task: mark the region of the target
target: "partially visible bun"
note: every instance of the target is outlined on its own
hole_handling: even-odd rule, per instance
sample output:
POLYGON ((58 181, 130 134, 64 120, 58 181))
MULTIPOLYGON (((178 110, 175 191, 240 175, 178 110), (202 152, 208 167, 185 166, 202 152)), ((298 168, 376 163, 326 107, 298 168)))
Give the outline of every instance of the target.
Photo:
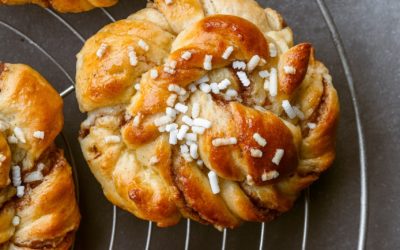
POLYGON ((63 125, 63 118, 62 111, 63 103, 60 96, 40 74, 28 66, 20 64, 14 64, 0 63, 0 249, 69 249, 73 242, 75 232, 79 226, 80 216, 71 169, 64 156, 62 150, 56 148, 54 140, 61 130, 63 125))
POLYGON ((50 7, 60 12, 70 12, 74 13, 86 11, 90 10, 94 8, 103 7, 109 7, 117 3, 119 0, 0 0, 0 4, 11 5, 34 4, 47 8, 50 7))

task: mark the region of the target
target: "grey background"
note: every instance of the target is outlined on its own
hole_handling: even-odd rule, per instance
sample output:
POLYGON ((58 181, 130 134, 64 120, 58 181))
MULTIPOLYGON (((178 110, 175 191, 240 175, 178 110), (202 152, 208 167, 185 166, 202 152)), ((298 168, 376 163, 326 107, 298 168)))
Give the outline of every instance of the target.
MULTIPOLYGON (((398 141, 400 134, 400 67, 399 63, 400 35, 400 2, 396 0, 338 0, 325 3, 343 43, 353 79, 365 140, 368 186, 368 218, 366 240, 366 249, 400 249, 400 217, 399 174, 400 148, 398 141)), ((311 187, 310 196, 309 226, 306 249, 357 249, 359 234, 360 208, 360 148, 352 99, 342 61, 317 2, 313 0, 271 0, 258 2, 265 6, 270 6, 280 11, 294 31, 297 42, 310 41, 315 46, 318 58, 324 62, 330 70, 340 97, 341 114, 337 144, 337 158, 332 168, 311 187)), ((26 35, 57 61, 73 80, 75 72, 75 55, 83 44, 75 34, 64 24, 49 12, 36 6, 0 7, 0 61, 29 64, 43 74, 60 92, 72 83, 57 65, 36 46, 5 25, 10 25, 26 35)), ((79 182, 80 203, 83 219, 78 235, 75 249, 108 249, 111 235, 113 208, 105 199, 100 188, 84 162, 76 137, 80 123, 84 117, 78 110, 74 92, 65 97, 65 124, 64 133, 70 144, 76 163, 79 182)), ((300 249, 302 244, 304 215, 304 199, 300 198, 293 210, 267 225, 265 229, 265 249, 300 249)), ((117 208, 114 249, 145 249, 148 224, 117 208)), ((97 9, 86 13, 58 15, 86 39, 111 21, 102 10, 97 9)), ((153 227, 150 249, 183 249, 187 222, 183 220, 178 226, 166 229, 153 227)), ((258 249, 260 234, 260 224, 246 223, 241 228, 227 231, 226 249, 258 249)), ((213 228, 191 223, 190 249, 221 249, 222 234, 213 228)), ((123 0, 117 5, 107 9, 115 19, 121 19, 146 5, 145 1, 123 0)))

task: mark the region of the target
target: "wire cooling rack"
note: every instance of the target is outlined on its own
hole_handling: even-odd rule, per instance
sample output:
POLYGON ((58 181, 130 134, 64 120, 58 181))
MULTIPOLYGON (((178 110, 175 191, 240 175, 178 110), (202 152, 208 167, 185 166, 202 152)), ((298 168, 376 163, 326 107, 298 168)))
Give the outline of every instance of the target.
MULTIPOLYGON (((365 247, 365 238, 367 227, 367 186, 365 148, 363 132, 359 115, 359 110, 355 93, 353 80, 349 65, 338 33, 327 8, 323 0, 315 0, 319 8, 328 28, 339 56, 344 72, 351 97, 354 110, 359 148, 360 186, 360 196, 359 219, 357 250, 363 250, 365 247)), ((0 18, 0 27, 7 29, 29 42, 32 46, 46 57, 50 63, 54 64, 65 76, 70 84, 59 93, 64 98, 75 91, 73 78, 61 64, 56 59, 31 37, 25 34, 17 28, 4 21, 0 18)), ((307 241, 309 232, 310 190, 308 189, 304 191, 303 200, 304 211, 303 218, 303 226, 300 249, 304 250, 307 249, 307 241)), ((79 185, 77 175, 77 169, 71 147, 69 142, 62 132, 61 137, 68 158, 73 168, 77 192, 79 198, 79 185)), ((58 22, 67 27, 72 34, 84 44, 85 39, 79 32, 57 13, 50 9, 44 10, 58 22)), ((111 232, 109 239, 108 250, 114 249, 117 219, 117 208, 113 205, 112 212, 112 217, 111 232)), ((259 239, 258 250, 264 249, 266 239, 265 234, 265 223, 261 223, 259 227, 259 239)), ((184 250, 190 249, 191 221, 186 219, 186 229, 184 243, 184 250)), ((152 239, 153 223, 149 222, 147 228, 147 233, 145 246, 145 250, 151 249, 152 239)), ((224 250, 228 247, 226 243, 230 233, 225 229, 221 234, 220 249, 224 250)), ((111 23, 116 20, 106 9, 100 8, 104 15, 108 18, 111 23)))

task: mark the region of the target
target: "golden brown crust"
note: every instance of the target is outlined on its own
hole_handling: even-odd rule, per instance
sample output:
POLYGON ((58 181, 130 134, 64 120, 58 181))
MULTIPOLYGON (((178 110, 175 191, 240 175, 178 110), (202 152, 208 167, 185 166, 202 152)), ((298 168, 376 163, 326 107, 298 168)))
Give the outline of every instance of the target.
POLYGON ((0 134, 0 155, 2 159, 1 158, 0 167, 0 189, 4 188, 10 184, 9 171, 10 171, 11 163, 11 152, 7 142, 6 139, 3 134, 0 134))
MULTIPOLYGON (((144 219, 155 221, 160 226, 168 226, 177 223, 181 216, 220 228, 235 228, 243 221, 269 221, 290 209, 301 191, 313 182, 331 164, 334 157, 335 130, 339 111, 338 98, 327 69, 315 59, 311 44, 305 43, 294 46, 292 34, 281 16, 274 10, 261 8, 252 0, 181 0, 168 4, 161 0, 124 20, 105 27, 88 41, 78 55, 78 59, 91 58, 86 61, 78 60, 77 73, 77 97, 82 111, 89 111, 89 117, 81 126, 80 141, 84 155, 92 171, 101 184, 107 198, 117 205, 144 219), (167 128, 157 124, 171 105, 167 101, 175 91, 173 83, 187 91, 177 95, 177 102, 187 105, 188 111, 173 118, 167 123, 175 123, 182 129, 184 115, 191 116, 195 104, 200 107, 198 116, 212 124, 202 133, 198 133, 194 143, 198 155, 187 152, 194 142, 184 138, 171 145, 167 128), (118 59, 118 71, 132 71, 135 76, 125 88, 118 88, 117 79, 107 68, 110 55, 118 59), (199 91, 200 86, 196 81, 206 74, 210 77, 209 84, 227 79, 230 83, 229 88, 234 97, 229 97, 226 90, 199 91), (150 45, 148 51, 143 51, 135 39, 125 40, 128 32, 142 26, 150 32, 157 30, 157 35, 140 37, 150 45), (136 66, 128 64, 129 56, 126 49, 129 45, 135 47, 136 54, 145 58, 157 54, 158 60, 140 60, 136 66), (96 81, 81 76, 97 76, 103 74, 108 77, 114 96, 107 89, 98 87, 96 81), (260 59, 255 68, 239 70, 231 65, 238 61, 248 63, 256 54, 260 59), (114 41, 122 46, 114 46, 100 58, 95 55, 103 41, 114 41), (220 193, 214 194, 207 176, 212 171, 218 176, 220 193), (297 112, 294 118, 283 108, 282 101, 289 101, 297 112), (270 86, 273 82, 272 69, 276 70, 278 83, 276 96, 270 86), (228 145, 218 145, 215 141, 222 138, 232 138, 233 142, 228 145), (212 70, 206 70, 205 56, 212 56, 212 70), (244 71, 251 84, 246 87, 238 71, 244 71), (221 57, 229 46, 235 48, 228 58, 221 57), (255 133, 267 141, 263 146, 255 138, 255 133), (157 53, 158 48, 152 45, 161 42, 164 53, 157 53), (280 160, 274 159, 279 149, 284 153, 280 160), (140 90, 136 91, 133 86, 134 81, 140 83, 140 90), (97 92, 95 96, 90 88, 96 88, 97 92), (114 139, 110 143, 105 138, 114 139)), ((191 124, 189 133, 196 133, 191 124)))
POLYGON ((61 98, 58 94, 42 76, 27 65, 17 64, 4 64, 4 69, 0 77, 0 110, 2 121, 12 128, 17 127, 21 128, 25 136, 26 143, 18 142, 17 147, 27 152, 23 163, 25 167, 30 167, 33 161, 39 157, 53 142, 63 125, 63 117, 62 113, 63 103, 61 98), (38 139, 33 136, 35 131, 43 131, 46 136, 42 139, 38 139))
MULTIPOLYGON (((280 173, 280 178, 285 176, 293 172, 297 164, 298 160, 297 150, 293 140, 291 132, 281 120, 271 112, 267 111, 263 113, 240 104, 232 102, 230 103, 234 119, 238 141, 242 154, 245 156, 247 165, 247 174, 251 176, 256 184, 262 184, 261 176, 263 172, 267 172, 275 170, 280 173), (253 137, 256 132, 268 141, 268 146, 261 149, 264 155, 260 158, 251 157, 250 152, 250 148, 256 148, 258 146, 253 137), (285 149, 285 156, 278 166, 270 161, 274 156, 276 148, 285 149)), ((274 180, 275 181, 279 181, 279 178, 274 180)))
POLYGON ((283 93, 289 95, 293 94, 293 93, 302 82, 306 74, 309 62, 310 55, 312 46, 308 43, 303 43, 295 46, 291 48, 282 55, 278 65, 279 79, 280 79, 279 90, 283 93), (285 72, 284 67, 294 67, 294 74, 289 74, 285 72))
POLYGON ((38 5, 45 8, 50 7, 60 12, 70 12, 74 13, 86 11, 99 7, 109 7, 117 3, 117 0, 0 0, 0 4, 11 5, 34 4, 38 5))
POLYGON ((107 26, 86 42, 82 52, 78 54, 76 82, 77 82, 76 90, 78 94, 80 109, 83 111, 90 111, 97 108, 118 104, 127 103, 134 92, 133 86, 142 73, 145 72, 155 65, 162 64, 161 59, 168 55, 170 45, 174 37, 170 34, 154 24, 148 21, 136 20, 122 20, 107 26), (131 67, 129 59, 126 55, 130 45, 137 51, 138 63, 137 67, 131 67), (148 53, 138 48, 138 42, 141 39, 150 44, 155 48, 148 53), (105 52, 101 58, 96 57, 96 52, 102 44, 108 44, 105 52))
POLYGON ((204 14, 202 6, 199 0, 175 0, 173 5, 167 5, 165 0, 154 0, 155 4, 157 8, 162 12, 171 25, 171 27, 175 33, 178 33, 195 22, 203 18, 204 18, 204 14))
POLYGON ((0 81, 0 152, 3 159, 0 168, 0 179, 4 185, 0 185, 0 249, 69 249, 73 242, 74 234, 78 227, 80 219, 79 209, 76 200, 71 168, 65 159, 62 151, 53 146, 53 142, 63 126, 62 99, 46 80, 29 66, 18 64, 1 64, 0 81), (13 185, 24 186, 23 196, 19 198, 15 196, 17 190, 13 185), (17 175, 10 167, 19 168, 21 172, 19 184, 17 175), (43 178, 30 181, 28 177, 39 173, 43 178), (43 138, 39 137, 43 131, 43 138), (9 183, 12 176, 13 183, 9 183))

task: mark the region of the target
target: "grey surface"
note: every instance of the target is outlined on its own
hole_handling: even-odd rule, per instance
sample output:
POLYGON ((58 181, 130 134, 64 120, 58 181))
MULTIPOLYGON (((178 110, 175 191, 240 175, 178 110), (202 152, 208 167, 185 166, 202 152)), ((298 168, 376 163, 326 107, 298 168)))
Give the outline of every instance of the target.
MULTIPOLYGON (((345 75, 343 64, 328 27, 316 1, 271 0, 267 3, 281 12, 294 31, 296 42, 309 41, 314 44, 318 58, 326 64, 330 70, 340 97, 341 113, 337 145, 337 158, 332 168, 317 182, 311 187, 310 217, 306 249, 356 249, 359 243, 360 201, 361 191, 359 143, 352 97, 349 88, 348 78, 352 76, 365 137, 368 185, 368 230, 366 236, 366 249, 400 249, 399 233, 400 229, 399 199, 400 175, 396 170, 400 161, 400 148, 398 141, 400 134, 400 71, 398 55, 400 35, 400 2, 396 0, 375 1, 371 0, 327 1, 326 4, 342 40, 352 75, 345 75)), ((77 163, 80 188, 80 205, 83 217, 75 249, 108 249, 111 235, 113 208, 105 199, 98 184, 85 164, 76 139, 80 121, 85 117, 78 110, 75 97, 73 93, 65 98, 65 134, 72 146, 72 152, 77 163)), ((60 64, 73 80, 75 72, 75 55, 83 45, 80 39, 65 25, 44 9, 34 6, 7 7, 1 6, 0 11, 0 20, 16 28, 32 39, 60 64)), ((0 60, 30 64, 45 76, 60 92, 71 84, 67 76, 44 54, 35 46, 0 22, 0 60)), ((304 218, 304 199, 300 198, 293 210, 267 225, 265 229, 265 249, 301 249, 304 218)), ((118 209, 116 215, 114 249, 145 249, 148 223, 118 209)), ((87 13, 59 15, 86 39, 111 20, 98 9, 87 13)), ((183 249, 185 244, 186 224, 184 220, 178 226, 166 229, 153 227, 150 249, 183 249)), ((258 249, 260 237, 260 224, 248 223, 237 229, 227 231, 226 249, 258 249)), ((191 222, 190 249, 221 249, 222 233, 208 227, 191 222)), ((107 9, 117 20, 145 6, 145 1, 122 0, 117 6, 107 9)), ((267 1, 260 1, 265 7, 267 1)))

